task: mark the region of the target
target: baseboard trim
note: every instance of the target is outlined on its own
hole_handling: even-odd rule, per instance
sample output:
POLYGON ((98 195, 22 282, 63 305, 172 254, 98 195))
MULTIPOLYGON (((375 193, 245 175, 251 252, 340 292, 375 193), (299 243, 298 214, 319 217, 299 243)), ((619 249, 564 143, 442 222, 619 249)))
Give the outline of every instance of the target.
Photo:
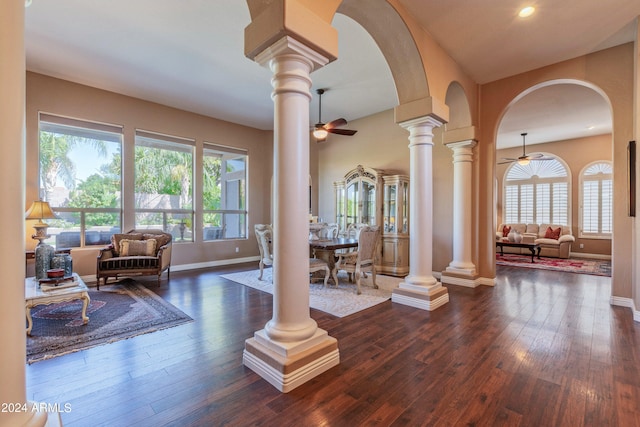
POLYGON ((616 306, 630 308, 632 312, 633 316, 633 320, 636 322, 640 322, 640 311, 636 309, 635 304, 633 299, 624 297, 610 296, 610 304, 616 306))
POLYGON ((611 260, 613 256, 609 255, 598 254, 586 253, 572 252, 569 258, 579 258, 592 259, 607 260, 611 260))
MULTIPOLYGON (((170 268, 171 272, 187 271, 190 270, 222 266, 238 264, 250 262, 259 262, 260 258, 259 256, 254 256, 250 257, 247 257, 228 259, 209 261, 200 263, 196 263, 176 265, 172 265, 170 268)), ((81 276, 82 280, 87 284, 89 283, 93 284, 97 282, 95 274, 91 275, 81 276)))

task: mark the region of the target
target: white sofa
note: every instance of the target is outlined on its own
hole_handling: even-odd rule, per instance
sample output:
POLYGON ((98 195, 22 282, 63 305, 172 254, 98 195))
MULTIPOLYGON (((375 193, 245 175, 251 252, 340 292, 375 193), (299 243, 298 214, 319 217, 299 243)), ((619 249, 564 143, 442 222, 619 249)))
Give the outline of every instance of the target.
MULTIPOLYGON (((539 255, 549 257, 566 258, 570 257, 572 244, 576 239, 571 233, 571 227, 554 224, 532 224, 517 223, 513 224, 500 224, 496 233, 496 241, 508 238, 502 234, 505 226, 509 227, 522 235, 522 243, 536 243, 540 245, 541 251, 539 255), (558 239, 545 237, 549 227, 553 230, 562 229, 558 239)), ((530 255, 530 250, 526 248, 515 248, 503 247, 504 253, 518 253, 530 255)))

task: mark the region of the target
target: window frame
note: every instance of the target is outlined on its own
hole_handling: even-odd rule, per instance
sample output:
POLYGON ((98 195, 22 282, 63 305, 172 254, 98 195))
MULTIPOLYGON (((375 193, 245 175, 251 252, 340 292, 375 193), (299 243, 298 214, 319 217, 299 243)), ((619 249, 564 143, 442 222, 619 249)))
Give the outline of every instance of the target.
MULTIPOLYGON (((189 208, 178 209, 172 208, 141 208, 135 200, 133 209, 134 229, 156 228, 161 225, 163 231, 173 234, 173 244, 193 243, 196 239, 193 231, 195 223, 195 163, 196 159, 195 140, 141 129, 135 129, 133 157, 133 163, 136 164, 136 148, 141 147, 153 148, 179 152, 188 152, 191 157, 190 190, 189 208), (140 224, 140 215, 161 215, 160 224, 148 225, 140 224), (182 219, 178 224, 175 219, 182 219), (172 229, 168 228, 171 223, 172 229)), ((138 195, 136 169, 134 165, 133 175, 134 181, 133 189, 134 201, 138 195)))
MULTIPOLYGON (((56 214, 79 214, 78 226, 72 226, 70 231, 63 229, 59 232, 55 232, 57 221, 70 222, 66 219, 56 220, 49 220, 49 232, 54 231, 46 242, 57 247, 59 234, 68 232, 79 232, 78 240, 79 245, 63 245, 64 248, 94 248, 109 243, 111 234, 122 229, 123 217, 123 159, 124 137, 123 126, 49 113, 40 111, 38 115, 38 193, 41 200, 49 201, 52 209, 56 214), (118 206, 114 208, 96 207, 80 207, 60 206, 50 201, 43 186, 42 165, 42 132, 64 134, 84 138, 90 138, 100 141, 107 141, 118 145, 120 157, 120 165, 118 206), (87 216, 95 213, 117 214, 117 224, 111 225, 109 230, 87 229, 87 216), (87 244, 87 237, 89 232, 99 232, 99 239, 91 244, 87 244), (100 135, 104 138, 95 138, 100 135), (54 132, 58 129, 62 132, 54 132)), ((76 238, 71 239, 75 244, 76 238)))
POLYGON ((596 160, 584 166, 579 175, 579 203, 580 207, 579 214, 579 225, 578 236, 579 238, 599 240, 612 240, 612 232, 602 232, 602 183, 606 181, 610 181, 610 200, 611 204, 609 209, 609 213, 611 220, 611 230, 613 230, 613 162, 609 160, 596 160), (598 225, 599 231, 594 233, 584 231, 584 214, 585 216, 584 185, 585 181, 598 182, 598 201, 599 211, 597 215, 598 219, 598 225), (609 168, 610 172, 605 174, 601 172, 589 176, 598 177, 596 178, 587 178, 586 172, 591 168, 598 165, 605 165, 609 168), (608 177, 608 179, 603 179, 600 177, 608 177))
POLYGON ((200 230, 203 242, 210 242, 230 240, 248 240, 248 210, 249 188, 248 184, 249 180, 249 154, 247 150, 204 141, 203 145, 202 156, 202 183, 201 187, 202 205, 202 224, 200 230), (225 162, 242 157, 244 164, 244 170, 240 171, 235 171, 228 173, 222 171, 220 181, 220 201, 221 205, 219 209, 208 209, 205 205, 205 181, 204 177, 205 171, 204 164, 206 157, 219 157, 225 162), (231 209, 224 207, 224 200, 227 188, 223 183, 240 181, 238 194, 243 196, 238 204, 245 207, 242 209, 231 209), (232 235, 227 237, 228 224, 233 223, 227 219, 229 215, 238 215, 239 217, 237 224, 240 235, 232 235), (221 215, 220 225, 216 226, 210 226, 205 220, 206 215, 221 215), (213 238, 206 238, 210 227, 214 227, 221 230, 219 234, 214 229, 213 238), (224 156, 230 156, 226 160, 224 156))
POLYGON ((539 154, 552 160, 534 160, 527 165, 523 166, 515 162, 508 166, 504 174, 502 182, 502 215, 504 223, 547 224, 561 225, 571 227, 571 194, 572 190, 571 179, 571 172, 565 161, 555 154, 539 152, 530 154, 539 154), (549 221, 543 221, 537 218, 540 214, 537 203, 538 193, 544 184, 549 184, 548 193, 549 221), (549 166, 555 168, 561 167, 565 175, 542 177, 532 172, 534 162, 538 163, 556 161, 558 166, 549 163, 540 165, 537 169, 541 171, 542 166, 549 166), (556 216, 557 212, 554 208, 554 200, 559 200, 563 197, 556 194, 559 189, 558 184, 566 184, 566 196, 563 200, 567 201, 566 206, 561 210, 566 210, 566 219, 559 220, 556 216), (523 200, 522 195, 525 188, 527 192, 527 201, 531 212, 527 212, 522 206, 523 200), (517 200, 515 202, 517 214, 510 213, 509 209, 513 209, 514 203, 512 199, 514 191, 514 186, 517 200), (510 178, 512 173, 521 177, 510 178))

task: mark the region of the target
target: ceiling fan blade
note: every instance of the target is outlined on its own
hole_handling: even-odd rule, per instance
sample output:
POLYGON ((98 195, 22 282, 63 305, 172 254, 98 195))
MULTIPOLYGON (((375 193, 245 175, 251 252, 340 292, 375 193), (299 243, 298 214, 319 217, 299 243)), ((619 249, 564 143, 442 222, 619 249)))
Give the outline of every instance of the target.
POLYGON ((514 159, 510 159, 512 160, 508 160, 496 163, 499 165, 505 164, 509 164, 515 162, 516 160, 514 159))
POLYGON ((356 130, 342 129, 328 129, 326 130, 330 133, 341 135, 345 135, 350 136, 354 135, 357 131, 356 130))
POLYGON ((342 118, 338 118, 324 125, 325 129, 329 130, 338 127, 345 126, 347 123, 346 119, 342 118))
POLYGON ((525 155, 524 157, 528 158, 530 160, 542 158, 544 155, 541 153, 537 153, 533 154, 525 155))

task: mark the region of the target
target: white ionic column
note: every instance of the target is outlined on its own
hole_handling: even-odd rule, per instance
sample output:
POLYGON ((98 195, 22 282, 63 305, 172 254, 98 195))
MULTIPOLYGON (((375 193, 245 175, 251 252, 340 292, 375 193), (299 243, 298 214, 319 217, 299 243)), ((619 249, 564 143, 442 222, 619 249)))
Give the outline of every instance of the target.
POLYGON ((0 211, 0 222, 3 226, 3 240, 8 243, 0 247, 0 268, 4 275, 0 287, 0 390, 0 402, 2 406, 0 413, 0 426, 42 426, 48 421, 47 413, 38 411, 39 405, 27 401, 25 363, 26 355, 25 300, 25 181, 25 80, 26 75, 24 45, 24 15, 25 3, 21 0, 11 0, 0 3, 0 25, 3 30, 0 39, 0 94, 0 144, 3 148, 3 154, 0 159, 0 192, 4 206, 0 211))
POLYGON ((433 173, 432 157, 433 145, 433 128, 444 124, 432 117, 428 116, 400 123, 402 127, 409 130, 410 170, 410 198, 409 202, 410 210, 409 220, 410 240, 410 266, 409 275, 393 291, 391 301, 427 310, 433 310, 445 304, 449 301, 448 291, 434 278, 432 270, 433 246, 433 173))
POLYGON ((273 304, 273 317, 262 330, 255 332, 254 337, 246 341, 243 360, 245 364, 281 391, 287 392, 339 363, 339 353, 336 340, 320 329, 310 316, 309 307, 308 215, 309 145, 309 110, 311 81, 309 74, 316 67, 326 64, 327 60, 304 45, 289 37, 284 37, 255 58, 260 65, 268 65, 273 73, 274 129, 274 175, 273 274, 274 287, 273 304))
MULTIPOLYGON (((446 144, 453 152, 454 177, 453 200, 453 260, 446 269, 446 273, 451 273, 454 277, 471 278, 476 275, 476 268, 472 261, 471 239, 472 227, 472 187, 472 173, 473 151, 477 141, 471 140, 446 144)), ((458 284, 454 279, 449 280, 449 276, 443 273, 442 282, 458 284)))

